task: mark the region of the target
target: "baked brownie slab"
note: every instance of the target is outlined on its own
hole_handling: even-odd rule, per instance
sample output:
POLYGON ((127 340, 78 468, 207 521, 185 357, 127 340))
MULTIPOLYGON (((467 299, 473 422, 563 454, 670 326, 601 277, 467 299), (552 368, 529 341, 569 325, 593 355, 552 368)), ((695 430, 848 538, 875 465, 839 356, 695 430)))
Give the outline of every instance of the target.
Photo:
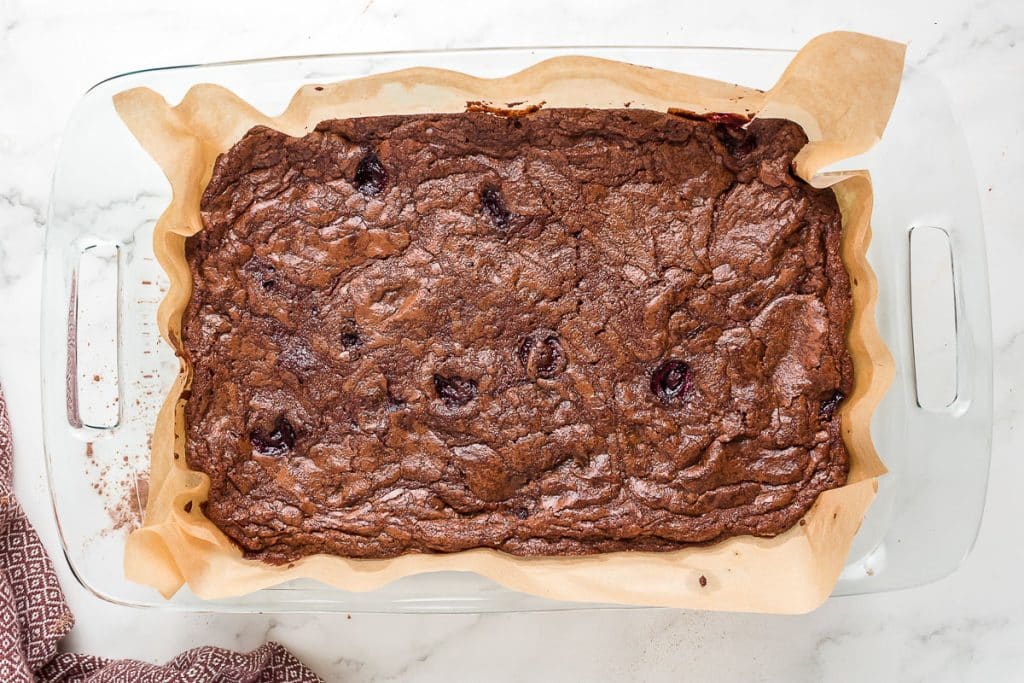
POLYGON ((258 126, 218 159, 201 204, 204 228, 186 243, 194 290, 183 320, 182 346, 194 373, 186 409, 188 465, 211 476, 206 515, 253 558, 280 563, 318 552, 366 558, 489 547, 520 555, 569 555, 621 550, 668 550, 742 534, 773 536, 795 524, 822 491, 844 484, 848 466, 836 406, 851 387, 852 367, 844 339, 852 308, 849 284, 839 253, 841 218, 831 190, 816 190, 792 175, 789 164, 807 140, 796 123, 757 119, 745 129, 642 110, 547 109, 516 119, 481 113, 393 116, 327 121, 300 139, 258 126))

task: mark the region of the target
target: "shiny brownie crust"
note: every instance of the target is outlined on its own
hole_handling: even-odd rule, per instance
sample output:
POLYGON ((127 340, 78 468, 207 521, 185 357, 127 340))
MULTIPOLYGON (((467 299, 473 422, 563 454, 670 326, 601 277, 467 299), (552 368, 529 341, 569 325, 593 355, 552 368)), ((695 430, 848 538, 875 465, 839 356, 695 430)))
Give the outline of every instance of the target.
POLYGON ((211 477, 204 513, 251 557, 278 564, 319 552, 366 558, 489 547, 520 555, 571 555, 623 550, 669 550, 743 534, 773 536, 796 524, 821 492, 845 483, 848 466, 837 406, 852 385, 852 363, 844 341, 852 310, 849 281, 840 257, 841 217, 832 191, 814 189, 791 173, 791 161, 807 140, 796 123, 757 119, 745 129, 644 110, 545 109, 518 119, 478 113, 370 117, 325 122, 301 138, 257 126, 218 159, 201 203, 203 227, 185 246, 194 288, 183 320, 182 349, 194 372, 185 409, 187 464, 211 477))

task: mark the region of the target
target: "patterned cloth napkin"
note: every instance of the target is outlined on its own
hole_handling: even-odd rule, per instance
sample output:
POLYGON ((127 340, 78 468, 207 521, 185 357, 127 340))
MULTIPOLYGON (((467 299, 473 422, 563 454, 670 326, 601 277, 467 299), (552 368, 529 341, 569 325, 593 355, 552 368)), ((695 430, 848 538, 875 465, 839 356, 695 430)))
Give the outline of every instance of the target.
POLYGON ((210 683, 216 682, 247 683, 310 683, 322 681, 279 644, 268 643, 247 654, 241 654, 215 647, 200 647, 185 652, 164 665, 155 665, 135 660, 112 660, 86 655, 56 652, 58 641, 72 629, 74 618, 65 602, 53 567, 38 536, 28 521, 13 492, 13 446, 6 404, 0 389, 0 683, 32 682, 111 683, 118 681, 145 683, 210 683))

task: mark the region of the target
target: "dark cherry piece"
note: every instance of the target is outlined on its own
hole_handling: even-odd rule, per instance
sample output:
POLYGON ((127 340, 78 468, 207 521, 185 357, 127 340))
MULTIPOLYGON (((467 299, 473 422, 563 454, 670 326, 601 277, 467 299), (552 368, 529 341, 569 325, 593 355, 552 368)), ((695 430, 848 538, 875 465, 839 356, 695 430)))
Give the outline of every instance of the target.
POLYGON ((756 146, 756 137, 746 129, 728 125, 718 124, 715 129, 715 135, 730 154, 735 157, 742 157, 752 152, 756 146))
POLYGON ((686 393, 690 383, 689 364, 677 359, 671 359, 662 363, 651 375, 650 386, 652 393, 662 400, 668 402, 686 393))
POLYGON ((527 377, 532 380, 539 378, 550 379, 563 372, 567 365, 567 357, 556 333, 549 330, 538 330, 524 339, 519 349, 519 359, 526 371, 527 377))
POLYGON ((368 196, 375 196, 383 190, 387 181, 387 173, 382 163, 377 155, 372 151, 367 153, 359 163, 355 173, 354 184, 361 193, 368 196))
POLYGON ((388 413, 394 413, 405 409, 407 405, 405 401, 393 395, 389 388, 387 391, 385 399, 385 408, 388 413))
POLYGON ((276 421, 273 427, 270 431, 253 430, 250 435, 250 440, 254 450, 263 455, 282 455, 292 450, 295 444, 295 433, 293 427, 285 417, 281 416, 276 421))
POLYGON ((831 418, 838 407, 845 397, 844 393, 838 390, 836 390, 830 397, 821 402, 819 410, 819 417, 826 419, 831 418))
POLYGON ((434 375, 434 383, 436 394, 444 403, 447 407, 454 408, 463 406, 476 398, 478 391, 476 382, 472 379, 457 377, 447 377, 439 375, 434 375))
POLYGON ((481 197, 481 203, 482 209, 499 229, 505 230, 509 227, 512 215, 506 206, 500 191, 495 188, 491 187, 483 190, 481 197))
POLYGON ((358 327, 353 319, 350 318, 343 320, 341 328, 340 341, 343 347, 347 349, 360 345, 362 340, 359 334, 358 327))

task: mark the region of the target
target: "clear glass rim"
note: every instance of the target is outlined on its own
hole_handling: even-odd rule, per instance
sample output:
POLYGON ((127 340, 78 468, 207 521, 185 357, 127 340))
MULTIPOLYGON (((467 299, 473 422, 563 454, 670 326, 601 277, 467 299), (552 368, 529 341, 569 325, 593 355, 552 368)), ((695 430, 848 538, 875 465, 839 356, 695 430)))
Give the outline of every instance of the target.
POLYGON ((742 47, 692 45, 616 44, 562 44, 558 45, 512 45, 504 46, 368 51, 287 55, 207 62, 188 63, 136 69, 110 76, 95 83, 86 90, 84 95, 109 82, 131 76, 149 73, 194 68, 215 68, 318 59, 344 58, 393 57, 439 54, 466 55, 484 53, 506 53, 536 51, 564 51, 577 50, 600 51, 625 50, 641 52, 653 52, 665 50, 679 51, 754 52, 769 54, 796 54, 797 50, 788 48, 742 47))

